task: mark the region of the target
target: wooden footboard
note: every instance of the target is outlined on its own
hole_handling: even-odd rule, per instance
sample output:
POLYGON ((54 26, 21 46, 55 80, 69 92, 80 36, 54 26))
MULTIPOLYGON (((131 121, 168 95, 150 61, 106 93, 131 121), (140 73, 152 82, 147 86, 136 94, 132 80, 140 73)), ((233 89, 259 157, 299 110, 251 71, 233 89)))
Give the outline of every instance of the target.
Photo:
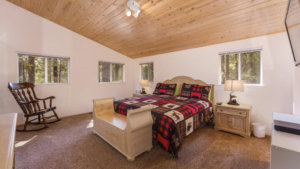
POLYGON ((146 151, 149 151, 152 147, 152 126, 153 122, 152 118, 151 113, 152 106, 146 106, 138 109, 128 110, 127 116, 119 114, 114 112, 113 105, 114 98, 108 98, 104 99, 94 99, 94 110, 93 114, 94 124, 93 131, 111 145, 127 157, 128 160, 134 160, 136 156, 146 151))

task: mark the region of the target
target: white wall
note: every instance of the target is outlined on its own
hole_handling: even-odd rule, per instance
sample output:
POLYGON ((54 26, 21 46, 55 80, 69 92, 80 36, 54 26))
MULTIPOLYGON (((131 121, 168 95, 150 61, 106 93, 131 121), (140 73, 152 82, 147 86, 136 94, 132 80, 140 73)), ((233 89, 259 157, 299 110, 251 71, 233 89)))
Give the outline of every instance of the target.
POLYGON ((300 115, 300 67, 298 66, 296 66, 294 72, 295 70, 294 81, 293 91, 294 103, 294 114, 299 115, 300 115))
MULTIPOLYGON (((150 62, 154 62, 154 82, 160 82, 178 75, 184 75, 203 80, 208 83, 216 84, 215 91, 215 101, 227 102, 229 99, 229 92, 224 92, 224 85, 219 85, 220 69, 220 57, 218 54, 221 52, 241 50, 257 48, 262 48, 263 68, 263 86, 245 86, 245 92, 236 92, 237 98, 240 103, 249 104, 253 106, 251 118, 251 121, 261 122, 267 125, 267 133, 270 134, 272 119, 272 112, 292 113, 293 109, 293 97, 292 93, 293 79, 293 71, 294 69, 292 55, 286 33, 280 33, 267 36, 263 36, 254 38, 231 42, 175 52, 163 54, 137 59, 136 60, 136 69, 139 69, 138 63, 150 62)), ((137 84, 135 88, 139 88, 137 84)))
MULTIPOLYGON (((133 68, 134 61, 127 57, 73 32, 14 5, 4 0, 0 0, 0 113, 22 112, 9 92, 7 86, 8 82, 17 82, 17 51, 56 56, 65 56, 70 57, 70 84, 44 85, 40 85, 36 86, 36 91, 39 96, 44 97, 52 95, 56 96, 57 111, 60 117, 65 116, 88 112, 92 112, 92 99, 106 97, 126 97, 130 95, 134 89, 134 79, 132 75, 135 70, 133 68), (126 82, 119 84, 112 84, 102 85, 98 84, 98 60, 125 63, 126 82)), ((24 119, 20 118, 18 123, 24 119)), ((20 117, 23 115, 19 114, 20 117)))
MULTIPOLYGON (((298 67, 295 67, 294 87, 294 92, 293 90, 294 96, 294 114, 299 115, 300 115, 300 66, 296 66, 298 67)), ((297 25, 289 29, 291 35, 292 34, 294 35, 291 37, 291 41, 293 41, 293 44, 299 44, 300 42, 300 25, 297 25)), ((300 50, 299 46, 294 46, 293 50, 294 50, 295 55, 298 56, 297 61, 298 64, 299 62, 300 50)))

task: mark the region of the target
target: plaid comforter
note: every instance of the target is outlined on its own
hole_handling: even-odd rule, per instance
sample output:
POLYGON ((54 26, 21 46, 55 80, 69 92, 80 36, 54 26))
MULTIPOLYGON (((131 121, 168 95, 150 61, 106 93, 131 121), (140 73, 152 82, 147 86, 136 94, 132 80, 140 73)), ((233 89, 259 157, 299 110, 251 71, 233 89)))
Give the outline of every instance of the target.
POLYGON ((181 145, 182 141, 184 137, 190 134, 195 130, 203 126, 212 119, 212 114, 210 110, 211 103, 202 100, 191 98, 178 97, 162 95, 149 95, 145 96, 133 97, 115 101, 114 106, 116 112, 121 114, 126 115, 128 109, 134 109, 142 107, 151 104, 155 107, 151 111, 154 123, 153 126, 153 140, 163 147, 162 148, 176 156, 181 145))

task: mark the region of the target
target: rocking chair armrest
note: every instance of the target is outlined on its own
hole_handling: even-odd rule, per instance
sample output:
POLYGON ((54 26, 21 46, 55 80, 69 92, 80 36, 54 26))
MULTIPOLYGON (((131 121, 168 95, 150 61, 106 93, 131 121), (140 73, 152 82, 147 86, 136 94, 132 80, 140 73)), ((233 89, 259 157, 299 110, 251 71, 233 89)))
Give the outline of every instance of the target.
POLYGON ((49 96, 51 97, 43 98, 35 98, 38 100, 42 100, 55 99, 55 96, 49 96))
POLYGON ((28 102, 24 101, 20 101, 20 104, 28 104, 37 103, 39 101, 35 100, 33 100, 28 102))

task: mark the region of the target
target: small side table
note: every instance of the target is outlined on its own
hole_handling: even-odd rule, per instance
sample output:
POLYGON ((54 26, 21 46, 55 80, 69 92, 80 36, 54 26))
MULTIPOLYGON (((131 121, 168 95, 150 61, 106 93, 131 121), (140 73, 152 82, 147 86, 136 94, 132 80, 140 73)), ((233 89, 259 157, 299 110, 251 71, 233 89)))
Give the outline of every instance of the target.
MULTIPOLYGON (((275 130, 274 126, 273 126, 271 138, 271 161, 270 163, 271 169, 299 169, 300 149, 300 135, 293 134, 275 130)), ((279 120, 284 122, 293 123, 295 126, 300 124, 300 117, 296 115, 280 113, 273 113, 273 123, 274 125, 274 120, 279 120)))
POLYGON ((252 106, 248 105, 231 105, 224 103, 220 104, 222 105, 215 105, 215 129, 220 130, 221 130, 233 133, 246 137, 250 137, 251 133, 250 126, 250 114, 252 106))

